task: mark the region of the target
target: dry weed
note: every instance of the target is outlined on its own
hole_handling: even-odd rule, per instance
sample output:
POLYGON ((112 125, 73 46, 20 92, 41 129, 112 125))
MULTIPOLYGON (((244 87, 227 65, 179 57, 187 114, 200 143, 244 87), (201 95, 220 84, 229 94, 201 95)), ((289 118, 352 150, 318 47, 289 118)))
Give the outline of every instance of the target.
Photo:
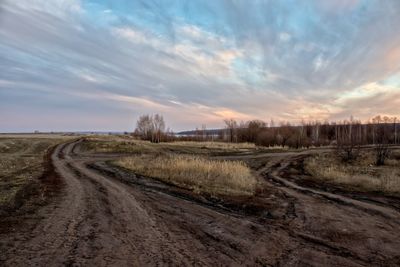
POLYGON ((248 195, 253 194, 256 184, 256 179, 252 175, 250 170, 243 162, 223 161, 210 160, 205 158, 193 156, 181 155, 159 155, 156 157, 152 157, 148 156, 138 156, 123 158, 116 162, 117 165, 134 171, 135 173, 146 176, 157 178, 176 185, 188 188, 197 192, 206 192, 211 194, 230 195, 248 195))
POLYGON ((252 149, 256 148, 255 144, 253 143, 236 143, 218 142, 214 142, 208 141, 204 142, 188 141, 179 141, 175 142, 167 143, 168 145, 175 146, 203 147, 213 149, 252 149))
POLYGON ((335 156, 327 154, 309 158, 305 160, 305 170, 315 178, 350 187, 356 189, 366 191, 379 191, 390 194, 395 193, 400 193, 400 176, 399 161, 395 159, 388 160, 387 165, 378 167, 373 164, 374 160, 372 153, 364 153, 360 158, 360 159, 350 164, 346 164, 337 159, 335 156))

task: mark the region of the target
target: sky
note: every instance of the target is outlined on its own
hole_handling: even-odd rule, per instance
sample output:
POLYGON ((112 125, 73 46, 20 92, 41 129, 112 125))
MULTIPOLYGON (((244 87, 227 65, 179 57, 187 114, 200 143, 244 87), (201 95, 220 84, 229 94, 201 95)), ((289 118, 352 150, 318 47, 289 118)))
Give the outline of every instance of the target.
POLYGON ((209 128, 223 127, 223 119, 231 118, 241 121, 254 119, 296 122, 303 120, 342 120, 352 116, 365 121, 376 115, 400 116, 400 0, 303 0, 264 0, 192 0, 188 1, 156 0, 0 0, 0 132, 51 131, 132 131, 140 114, 162 114, 170 127, 176 131, 193 129, 204 124, 209 128))

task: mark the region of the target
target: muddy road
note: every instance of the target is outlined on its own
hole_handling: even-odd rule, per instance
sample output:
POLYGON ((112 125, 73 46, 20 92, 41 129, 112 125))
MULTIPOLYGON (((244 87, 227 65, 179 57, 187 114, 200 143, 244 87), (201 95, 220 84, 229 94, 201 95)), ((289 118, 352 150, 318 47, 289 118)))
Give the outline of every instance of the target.
POLYGON ((284 154, 274 153, 253 156, 249 155, 243 156, 244 160, 254 165, 254 170, 261 180, 260 190, 251 199, 231 199, 223 201, 205 197, 197 197, 188 192, 145 177, 139 177, 110 166, 105 162, 120 155, 88 155, 80 151, 80 140, 57 146, 51 158, 53 166, 63 184, 62 191, 49 204, 24 217, 20 224, 2 228, 0 235, 0 266, 7 266, 400 266, 400 200, 381 197, 352 195, 344 192, 328 190, 311 184, 305 186, 284 171, 305 154, 295 153, 284 154))

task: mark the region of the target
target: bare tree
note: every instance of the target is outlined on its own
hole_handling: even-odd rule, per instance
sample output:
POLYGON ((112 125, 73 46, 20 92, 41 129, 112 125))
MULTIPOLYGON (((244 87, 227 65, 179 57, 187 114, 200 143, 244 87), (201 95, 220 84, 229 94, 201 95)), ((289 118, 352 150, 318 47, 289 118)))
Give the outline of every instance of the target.
POLYGON ((376 138, 375 150, 376 160, 376 164, 377 166, 384 165, 385 163, 386 158, 389 156, 390 152, 389 146, 390 138, 389 120, 386 116, 382 119, 379 115, 373 119, 373 120, 376 125, 375 124, 376 138))
POLYGON ((136 125, 135 134, 139 136, 143 139, 158 143, 162 141, 162 138, 165 134, 165 123, 162 115, 156 114, 154 116, 148 115, 144 115, 140 116, 138 120, 136 125))
POLYGON ((237 126, 238 128, 237 122, 233 119, 228 119, 224 120, 226 127, 228 138, 229 142, 237 142, 237 126))
POLYGON ((266 128, 266 123, 260 120, 252 120, 247 123, 247 130, 246 141, 251 142, 255 142, 257 138, 257 137, 264 128, 266 128))
POLYGON ((359 136, 359 131, 356 130, 357 127, 361 127, 361 123, 351 118, 350 121, 346 121, 341 124, 336 126, 337 133, 336 134, 337 138, 336 142, 338 154, 340 155, 343 161, 351 161, 357 158, 359 154, 361 143, 361 136, 359 136))
POLYGON ((206 140, 207 140, 207 129, 206 124, 202 124, 201 129, 201 136, 203 141, 206 140))
POLYGON ((147 140, 151 140, 153 131, 152 117, 149 115, 141 115, 137 121, 136 125, 135 134, 139 136, 143 139, 147 140))
POLYGON ((312 128, 312 132, 313 144, 317 146, 319 145, 320 141, 320 123, 319 121, 315 121, 315 122, 312 128))
POLYGON ((397 117, 395 117, 393 118, 394 124, 394 144, 397 144, 397 122, 396 124, 397 117))
POLYGON ((158 114, 155 114, 153 120, 153 130, 154 128, 152 142, 159 143, 163 134, 165 131, 165 124, 163 116, 158 114))
POLYGON ((285 123, 283 121, 278 129, 278 132, 277 139, 281 146, 284 147, 286 146, 289 139, 291 138, 292 134, 292 127, 289 122, 285 123))
POLYGON ((333 122, 303 121, 297 125, 292 125, 288 123, 280 123, 278 126, 272 119, 267 128, 267 123, 257 120, 237 123, 234 119, 225 120, 225 129, 218 132, 220 134, 219 138, 232 142, 253 142, 259 145, 268 146, 288 146, 292 148, 308 147, 312 145, 318 146, 325 145, 336 145, 338 154, 342 157, 344 161, 350 161, 357 158, 361 146, 371 144, 375 145, 382 144, 381 138, 385 137, 388 140, 382 143, 394 144, 398 143, 398 135, 397 118, 390 118, 386 116, 377 116, 374 119, 363 124, 351 116, 349 120, 342 122, 333 122), (380 123, 385 124, 385 134, 378 133, 380 127, 380 123))

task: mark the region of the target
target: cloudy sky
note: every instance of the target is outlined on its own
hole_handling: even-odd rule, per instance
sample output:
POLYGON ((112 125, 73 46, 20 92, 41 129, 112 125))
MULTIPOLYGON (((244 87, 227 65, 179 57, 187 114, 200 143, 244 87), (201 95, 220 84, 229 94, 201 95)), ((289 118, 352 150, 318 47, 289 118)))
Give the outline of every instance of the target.
POLYGON ((0 132, 42 130, 132 130, 138 115, 146 113, 161 113, 174 130, 192 129, 205 123, 208 128, 221 127, 225 118, 241 120, 256 119, 298 122, 302 120, 340 120, 352 116, 365 120, 377 114, 400 116, 400 1, 356 0, 274 1, 192 0, 188 1, 114 0, 0 0, 0 132))

